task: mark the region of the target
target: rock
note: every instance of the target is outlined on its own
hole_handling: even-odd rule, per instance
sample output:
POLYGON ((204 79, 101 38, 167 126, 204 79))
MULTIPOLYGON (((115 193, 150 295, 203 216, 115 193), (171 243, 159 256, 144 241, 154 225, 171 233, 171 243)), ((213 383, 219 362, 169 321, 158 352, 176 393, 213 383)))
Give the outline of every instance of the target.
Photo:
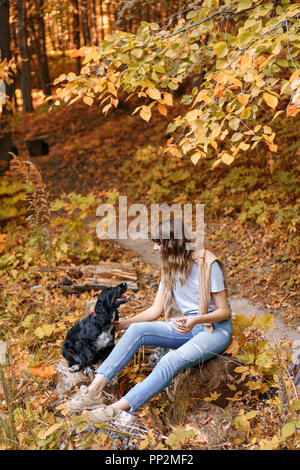
MULTIPOLYGON (((57 376, 56 389, 55 393, 59 402, 63 401, 65 398, 70 397, 74 390, 78 388, 82 385, 90 385, 94 378, 96 374, 92 371, 88 376, 83 371, 75 372, 70 372, 67 361, 63 359, 56 364, 57 376)), ((118 378, 114 377, 110 382, 110 384, 106 387, 105 391, 105 395, 113 401, 114 401, 120 398, 118 378)))
POLYGON ((292 343, 291 349, 292 351, 292 361, 289 367, 289 373, 294 376, 293 381, 293 382, 298 393, 300 393, 300 340, 297 340, 292 343))
POLYGON ((0 341, 0 363, 1 365, 5 365, 7 361, 8 350, 7 343, 3 341, 0 341))
POLYGON ((56 395, 59 401, 60 400, 69 395, 71 391, 83 384, 88 385, 90 384, 94 376, 89 376, 85 375, 83 371, 75 372, 70 372, 69 369, 68 364, 66 360, 62 359, 56 366, 57 372, 58 372, 57 376, 56 395))

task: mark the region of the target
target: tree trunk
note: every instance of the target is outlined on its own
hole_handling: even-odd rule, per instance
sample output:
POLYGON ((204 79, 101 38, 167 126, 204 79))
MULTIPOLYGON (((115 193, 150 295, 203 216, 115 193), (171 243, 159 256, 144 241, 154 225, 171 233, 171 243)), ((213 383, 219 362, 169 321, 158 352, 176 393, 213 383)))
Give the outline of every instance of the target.
MULTIPOLYGON (((11 156, 7 153, 11 150, 12 144, 11 130, 8 126, 8 118, 11 114, 11 110, 7 108, 5 97, 0 97, 2 104, 2 113, 0 123, 0 174, 7 169, 11 156)), ((11 58, 10 43, 9 12, 9 0, 0 0, 0 42, 1 62, 6 58, 8 62, 11 58)), ((10 101, 12 97, 12 86, 4 81, 0 88, 0 92, 5 93, 10 101)))
POLYGON ((37 27, 37 42, 36 40, 38 55, 38 64, 40 71, 42 82, 42 87, 43 91, 46 96, 51 96, 51 87, 49 73, 48 62, 46 48, 46 44, 45 27, 43 14, 42 9, 44 0, 36 0, 36 4, 37 10, 35 19, 37 27))
MULTIPOLYGON (((9 0, 0 0, 0 40, 1 62, 6 58, 8 63, 11 58, 10 43, 10 38, 9 15, 9 0)), ((5 128, 7 123, 7 117, 11 114, 11 110, 8 109, 5 103, 5 99, 1 95, 0 99, 3 104, 2 109, 2 113, 0 125, 1 129, 5 128)), ((0 92, 5 93, 10 101, 12 97, 12 85, 4 81, 4 85, 0 88, 0 92)))
POLYGON ((100 10, 100 32, 101 40, 104 40, 105 35, 104 32, 104 26, 103 15, 103 11, 102 0, 100 0, 99 4, 100 10))
MULTIPOLYGON (((73 10, 73 42, 76 48, 76 49, 80 49, 80 40, 79 19, 79 15, 78 0, 72 0, 73 10)), ((81 64, 81 59, 80 57, 76 57, 76 74, 80 76, 81 64)))
POLYGON ((56 16, 57 35, 58 39, 58 45, 59 49, 62 53, 63 58, 65 56, 65 52, 63 36, 63 32, 62 21, 63 11, 60 6, 57 6, 59 14, 56 16))
POLYGON ((93 35, 93 45, 99 46, 98 38, 97 21, 97 16, 95 0, 92 0, 91 11, 91 23, 93 35))
POLYGON ((25 0, 17 0, 18 31, 20 48, 21 60, 22 60, 21 64, 20 85, 23 101, 23 110, 26 112, 32 112, 33 110, 32 100, 31 93, 31 86, 30 63, 27 44, 26 19, 25 0))
POLYGON ((86 46, 90 46, 91 44, 90 37, 90 33, 88 21, 88 4, 87 0, 81 0, 81 9, 82 25, 83 31, 84 45, 86 46))

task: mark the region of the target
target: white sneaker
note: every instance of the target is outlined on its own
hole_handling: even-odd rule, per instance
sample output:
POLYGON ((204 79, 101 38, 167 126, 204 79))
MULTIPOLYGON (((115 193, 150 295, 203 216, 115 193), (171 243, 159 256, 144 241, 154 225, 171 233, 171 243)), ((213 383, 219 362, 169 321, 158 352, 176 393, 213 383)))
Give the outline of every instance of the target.
POLYGON ((114 410, 112 406, 108 405, 100 405, 95 409, 91 411, 86 410, 81 414, 89 416, 88 417, 88 421, 92 423, 97 422, 105 422, 113 419, 114 415, 114 410))
POLYGON ((90 397, 88 393, 88 388, 86 385, 82 385, 80 388, 79 392, 74 395, 70 400, 66 402, 66 407, 68 407, 71 412, 82 411, 80 410, 87 409, 91 409, 95 408, 104 403, 105 399, 103 395, 101 393, 99 397, 95 398, 90 397))

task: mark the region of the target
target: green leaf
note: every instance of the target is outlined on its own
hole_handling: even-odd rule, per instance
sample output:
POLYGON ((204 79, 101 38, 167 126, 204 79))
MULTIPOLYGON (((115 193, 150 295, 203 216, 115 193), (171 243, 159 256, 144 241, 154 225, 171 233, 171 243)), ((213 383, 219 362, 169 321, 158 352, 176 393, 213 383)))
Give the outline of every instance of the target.
POLYGON ((234 130, 237 130, 240 124, 240 119, 239 119, 236 117, 232 117, 229 121, 229 127, 234 130))
POLYGON ((255 319, 252 326, 260 328, 266 331, 274 327, 274 318, 272 314, 267 314, 265 315, 264 315, 255 319))
POLYGON ((177 125, 173 122, 171 122, 167 127, 167 133, 171 133, 173 132, 177 129, 177 125))
POLYGON ((251 32, 249 31, 243 31, 238 37, 238 42, 241 47, 244 47, 248 45, 253 38, 253 36, 251 32))
POLYGON ((281 436, 282 440, 286 440, 289 437, 295 432, 296 428, 295 424, 293 421, 289 421, 282 427, 281 432, 281 436))
POLYGON ((44 324, 43 326, 36 328, 35 332, 34 330, 34 335, 38 337, 40 339, 42 339, 46 337, 50 337, 54 332, 56 329, 56 325, 52 324, 44 324))
POLYGON ((133 49, 131 52, 132 55, 137 58, 141 58, 143 54, 143 53, 142 49, 133 49))
POLYGON ((290 406, 291 410, 292 411, 296 411, 300 409, 300 399, 297 399, 293 400, 290 406))
POLYGON ((35 314, 29 314, 29 316, 28 314, 24 320, 23 319, 22 326, 25 328, 29 328, 31 325, 35 317, 35 314))
POLYGON ((218 58, 222 58, 226 56, 228 53, 228 48, 227 43, 222 41, 223 42, 219 42, 214 45, 214 51, 218 58))
POLYGON ((231 138, 231 141, 234 142, 235 142, 241 139, 242 137, 243 139, 243 134, 239 132, 237 132, 233 134, 231 138))
POLYGON ((243 0, 239 2, 238 5, 237 11, 243 10, 251 7, 253 2, 250 0, 243 0))

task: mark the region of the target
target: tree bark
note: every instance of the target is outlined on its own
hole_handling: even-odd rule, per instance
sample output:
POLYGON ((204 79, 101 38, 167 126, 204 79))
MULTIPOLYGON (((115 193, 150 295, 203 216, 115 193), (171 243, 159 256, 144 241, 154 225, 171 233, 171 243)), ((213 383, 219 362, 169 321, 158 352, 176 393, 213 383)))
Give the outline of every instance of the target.
POLYGON ((49 73, 47 53, 46 48, 46 44, 45 27, 43 14, 42 9, 44 0, 36 0, 36 8, 37 6, 36 19, 35 17, 37 28, 37 41, 38 59, 38 63, 40 70, 42 81, 42 87, 43 91, 46 96, 51 96, 51 87, 49 73))
MULTIPOLYGON (((73 42, 76 48, 76 49, 80 49, 80 40, 79 19, 79 15, 78 0, 72 0, 73 10, 73 42)), ((80 76, 81 64, 81 59, 80 57, 76 57, 76 74, 80 76)))
MULTIPOLYGON (((0 97, 2 104, 2 112, 0 122, 0 174, 7 169, 11 157, 8 152, 11 151, 12 141, 11 130, 8 125, 8 119, 12 112, 8 107, 7 107, 5 97, 0 97)), ((8 63, 11 58, 10 43, 9 13, 9 0, 0 0, 0 42, 1 62, 6 58, 8 63)), ((11 102, 12 96, 12 86, 4 81, 4 85, 0 86, 0 92, 5 93, 11 102)))
POLYGON ((87 0, 81 0, 81 9, 82 25, 83 31, 84 45, 86 46, 91 46, 90 33, 88 21, 88 7, 87 0))
POLYGON ((31 93, 31 80, 30 63, 28 49, 27 44, 26 21, 26 17, 25 0, 17 0, 18 33, 20 49, 21 59, 21 64, 20 85, 23 101, 23 110, 26 112, 32 112, 33 110, 32 100, 31 93))
POLYGON ((93 35, 93 44, 97 46, 99 45, 98 38, 97 19, 97 14, 95 0, 92 0, 91 11, 91 23, 93 35))
POLYGON ((100 0, 99 4, 100 10, 100 34, 101 40, 104 40, 105 35, 104 30, 103 12, 103 9, 102 0, 100 0))
MULTIPOLYGON (((9 0, 0 0, 0 42, 1 62, 6 58, 8 63, 11 58, 10 43, 10 38, 9 15, 9 0)), ((11 113, 4 101, 3 97, 0 98, 3 103, 2 108, 2 113, 0 125, 1 129, 5 128, 7 124, 7 118, 11 113)), ((9 100, 11 101, 12 95, 12 87, 10 83, 4 82, 0 90, 1 92, 6 94, 9 100)))

